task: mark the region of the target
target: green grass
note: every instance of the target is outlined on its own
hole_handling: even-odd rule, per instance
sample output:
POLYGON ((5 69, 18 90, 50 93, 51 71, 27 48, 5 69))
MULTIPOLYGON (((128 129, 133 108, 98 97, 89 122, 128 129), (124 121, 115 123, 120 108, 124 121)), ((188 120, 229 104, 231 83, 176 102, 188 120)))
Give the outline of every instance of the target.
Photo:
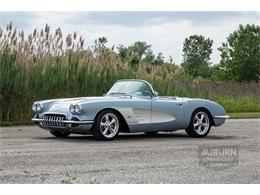
POLYGON ((260 97, 258 96, 246 96, 248 95, 233 97, 235 96, 226 96, 222 95, 224 96, 219 96, 213 99, 220 104, 225 108, 226 112, 231 113, 255 113, 260 112, 260 97))
POLYGON ((260 112, 246 112, 244 113, 228 113, 228 115, 229 115, 231 119, 242 119, 246 118, 244 119, 255 118, 260 118, 260 112))

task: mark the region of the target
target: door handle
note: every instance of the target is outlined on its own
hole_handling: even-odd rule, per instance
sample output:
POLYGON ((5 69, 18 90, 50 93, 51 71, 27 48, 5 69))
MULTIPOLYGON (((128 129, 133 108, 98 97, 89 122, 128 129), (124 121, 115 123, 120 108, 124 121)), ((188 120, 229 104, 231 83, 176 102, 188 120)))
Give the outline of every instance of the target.
POLYGON ((182 103, 176 103, 177 106, 182 106, 182 103))

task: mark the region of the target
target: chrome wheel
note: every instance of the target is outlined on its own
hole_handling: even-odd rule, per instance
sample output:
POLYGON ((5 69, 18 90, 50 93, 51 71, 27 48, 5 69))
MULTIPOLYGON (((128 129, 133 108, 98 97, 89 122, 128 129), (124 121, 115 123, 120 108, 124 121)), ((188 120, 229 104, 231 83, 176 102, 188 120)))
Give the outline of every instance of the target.
POLYGON ((194 130, 195 130, 197 134, 202 135, 203 135, 208 132, 210 125, 210 121, 208 116, 205 112, 201 111, 197 113, 196 113, 195 117, 193 119, 193 124, 194 130))
POLYGON ((100 123, 100 130, 103 136, 107 138, 112 138, 118 133, 119 127, 119 121, 116 115, 112 113, 107 113, 101 118, 100 123))

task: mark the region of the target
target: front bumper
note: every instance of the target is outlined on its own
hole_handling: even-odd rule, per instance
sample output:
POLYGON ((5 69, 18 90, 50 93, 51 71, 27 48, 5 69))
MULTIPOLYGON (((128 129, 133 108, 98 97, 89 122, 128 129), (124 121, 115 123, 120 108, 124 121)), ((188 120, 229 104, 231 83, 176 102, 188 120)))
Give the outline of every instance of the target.
POLYGON ((222 115, 224 116, 215 116, 212 118, 219 119, 227 119, 231 117, 227 115, 222 115))
MULTIPOLYGON (((65 124, 70 124, 73 125, 71 124, 79 125, 83 125, 92 124, 95 122, 91 120, 84 121, 80 121, 66 120, 61 121, 65 124)), ((30 119, 34 122, 39 122, 37 123, 44 122, 44 119, 34 118, 30 119)), ((56 122, 54 119, 53 122, 56 122)))
POLYGON ((213 116, 214 124, 215 126, 219 126, 223 124, 225 121, 225 120, 229 118, 229 116, 227 115, 215 115, 217 116, 213 116))
POLYGON ((94 121, 90 120, 79 121, 69 120, 63 120, 59 121, 54 119, 55 120, 49 119, 47 122, 46 119, 40 118, 32 118, 31 120, 38 126, 41 128, 49 131, 50 130, 63 131, 78 134, 88 134, 92 128, 93 127, 94 121))

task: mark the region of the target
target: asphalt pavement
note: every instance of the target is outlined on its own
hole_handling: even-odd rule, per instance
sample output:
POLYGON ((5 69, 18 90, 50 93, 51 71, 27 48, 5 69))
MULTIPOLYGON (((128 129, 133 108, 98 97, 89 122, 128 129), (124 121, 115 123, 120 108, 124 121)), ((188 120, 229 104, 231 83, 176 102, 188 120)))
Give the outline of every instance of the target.
POLYGON ((174 132, 159 133, 158 135, 145 135, 144 133, 130 134, 120 134, 116 140, 112 141, 97 141, 90 135, 85 136, 79 135, 72 135, 67 138, 58 138, 54 137, 47 131, 34 126, 0 127, 0 183, 260 183, 260 119, 230 119, 223 125, 217 128, 213 127, 207 137, 201 139, 187 137, 185 131, 181 130, 174 132))

